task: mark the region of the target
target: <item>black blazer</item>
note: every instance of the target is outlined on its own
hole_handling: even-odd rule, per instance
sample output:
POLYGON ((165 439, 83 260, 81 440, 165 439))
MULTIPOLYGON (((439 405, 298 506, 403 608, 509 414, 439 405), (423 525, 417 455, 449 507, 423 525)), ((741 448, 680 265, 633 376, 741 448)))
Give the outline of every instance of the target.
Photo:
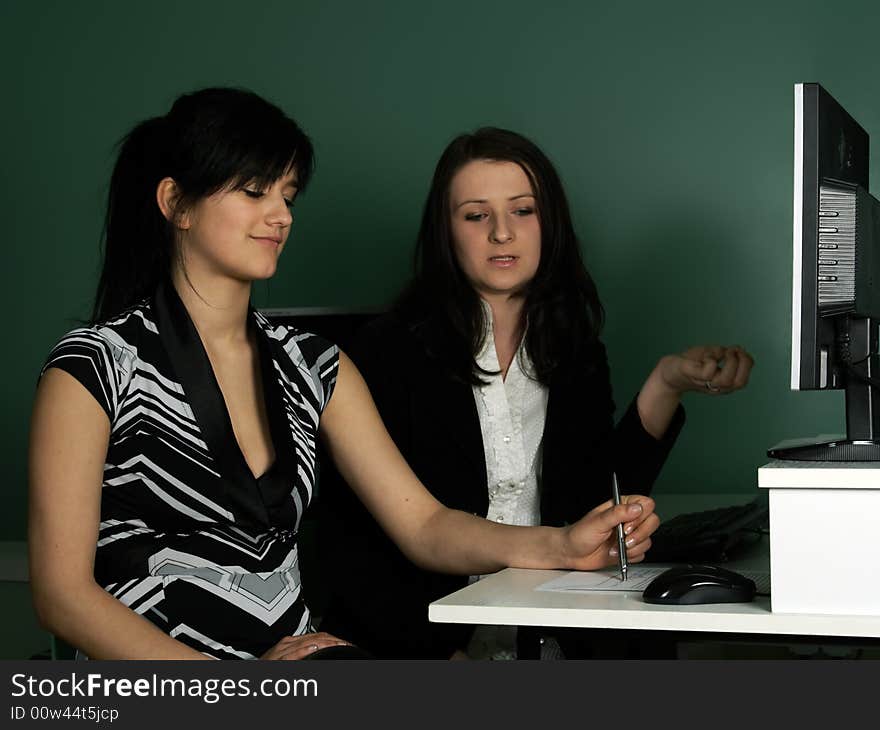
MULTIPOLYGON (((392 543, 342 479, 328 458, 323 459, 319 492, 319 560, 330 585, 329 601, 321 628, 360 645, 378 657, 445 658, 468 643, 473 626, 429 623, 427 604, 467 584, 467 577, 433 573, 414 566, 392 543)), ((451 379, 395 314, 387 314, 364 327, 349 353, 365 378, 390 435, 419 479, 444 505, 485 517, 489 507, 486 468, 481 431, 471 386, 451 379)), ((550 385, 544 435, 540 506, 542 525, 560 526, 575 521, 610 496, 611 466, 617 470, 622 492, 648 494, 685 419, 680 407, 662 441, 644 431, 633 400, 616 428, 613 421, 614 407, 604 346, 598 343, 584 348, 575 361, 557 373, 550 385)))

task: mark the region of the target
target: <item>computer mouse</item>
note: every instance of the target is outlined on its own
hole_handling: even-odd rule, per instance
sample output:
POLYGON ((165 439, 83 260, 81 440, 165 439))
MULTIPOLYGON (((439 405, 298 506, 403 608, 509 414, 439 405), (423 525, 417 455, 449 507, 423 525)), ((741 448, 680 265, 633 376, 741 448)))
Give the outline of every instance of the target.
POLYGON ((665 571, 652 580, 643 593, 643 600, 648 603, 678 605, 721 603, 748 602, 753 600, 756 590, 754 581, 728 569, 713 566, 688 564, 671 568, 665 571))

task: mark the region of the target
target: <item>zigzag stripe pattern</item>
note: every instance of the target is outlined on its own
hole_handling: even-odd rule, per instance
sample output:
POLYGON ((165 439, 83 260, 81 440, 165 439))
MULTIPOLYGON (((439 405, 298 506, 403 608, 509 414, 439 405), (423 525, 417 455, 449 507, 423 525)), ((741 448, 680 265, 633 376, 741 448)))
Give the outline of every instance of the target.
POLYGON ((95 561, 95 578, 111 595, 179 640, 213 657, 238 659, 258 657, 282 637, 311 631, 311 617, 302 596, 296 537, 300 521, 313 496, 316 468, 316 443, 320 415, 332 392, 338 371, 338 348, 321 338, 286 327, 273 325, 257 312, 253 318, 272 343, 272 367, 283 402, 281 411, 290 430, 295 465, 288 497, 292 524, 254 526, 252 519, 241 518, 236 502, 227 497, 231 489, 172 367, 157 326, 153 302, 148 299, 108 322, 72 331, 58 342, 43 367, 65 369, 84 385, 109 416, 111 432, 102 485, 101 514, 95 561))

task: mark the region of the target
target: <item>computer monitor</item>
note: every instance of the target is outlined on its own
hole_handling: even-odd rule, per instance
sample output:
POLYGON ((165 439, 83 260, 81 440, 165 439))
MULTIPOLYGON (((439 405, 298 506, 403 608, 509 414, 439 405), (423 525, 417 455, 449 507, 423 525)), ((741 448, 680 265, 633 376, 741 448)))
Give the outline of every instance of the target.
POLYGON ((359 329, 365 324, 380 314, 381 310, 377 308, 363 308, 359 309, 330 307, 298 307, 296 308, 268 308, 260 310, 272 323, 296 327, 301 330, 322 336, 345 350, 350 347, 359 329))
POLYGON ((814 461, 880 461, 880 380, 878 376, 878 323, 880 319, 880 204, 868 191, 869 165, 869 135, 818 83, 795 84, 792 332, 791 389, 796 390, 842 389, 845 393, 847 438, 821 443, 806 443, 793 447, 771 449, 768 453, 774 458, 814 461))

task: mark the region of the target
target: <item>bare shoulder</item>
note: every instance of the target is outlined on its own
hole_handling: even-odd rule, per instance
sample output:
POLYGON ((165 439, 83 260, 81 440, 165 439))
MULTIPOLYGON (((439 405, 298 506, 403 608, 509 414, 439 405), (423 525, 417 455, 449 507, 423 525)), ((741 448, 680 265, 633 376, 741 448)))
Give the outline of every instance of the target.
POLYGON ((44 419, 50 420, 55 427, 61 425, 60 421, 77 423, 85 429, 90 423, 100 431, 105 431, 109 434, 109 417, 85 386, 71 374, 59 368, 49 367, 41 377, 36 392, 32 427, 42 424, 44 419))
POLYGON ((365 408, 374 408, 370 394, 362 375, 350 357, 343 351, 339 349, 338 370, 336 387, 322 416, 322 427, 332 426, 335 421, 350 418, 355 414, 351 410, 359 411, 365 408))
POLYGON ((31 423, 29 458, 29 479, 32 504, 39 504, 46 492, 53 498, 68 488, 73 492, 99 492, 110 435, 110 422, 107 414, 84 385, 67 372, 56 368, 50 368, 45 372, 38 385, 31 423))

